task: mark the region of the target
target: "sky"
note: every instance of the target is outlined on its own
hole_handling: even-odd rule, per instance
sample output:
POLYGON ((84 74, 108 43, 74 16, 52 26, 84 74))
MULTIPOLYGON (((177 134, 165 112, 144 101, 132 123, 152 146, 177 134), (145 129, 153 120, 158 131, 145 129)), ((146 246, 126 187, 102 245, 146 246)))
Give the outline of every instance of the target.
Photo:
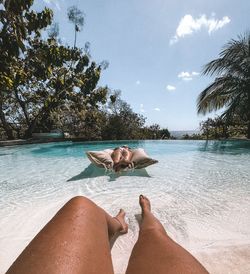
POLYGON ((63 42, 73 46, 74 38, 74 29, 67 19, 67 11, 70 6, 75 5, 85 13, 85 24, 77 39, 77 46, 83 48, 86 42, 90 42, 90 50, 92 58, 98 63, 107 60, 110 66, 102 73, 99 86, 107 86, 113 90, 122 90, 122 99, 129 103, 134 111, 141 114, 147 118, 146 125, 156 123, 171 130, 198 130, 200 122, 209 116, 214 118, 215 112, 206 116, 197 115, 196 101, 200 92, 213 81, 214 77, 205 76, 201 74, 203 66, 210 61, 218 57, 221 50, 226 43, 249 31, 250 15, 250 0, 244 0, 159 0, 34 0, 34 9, 41 10, 46 6, 52 9, 54 13, 54 21, 59 23, 60 32, 59 36, 63 42))

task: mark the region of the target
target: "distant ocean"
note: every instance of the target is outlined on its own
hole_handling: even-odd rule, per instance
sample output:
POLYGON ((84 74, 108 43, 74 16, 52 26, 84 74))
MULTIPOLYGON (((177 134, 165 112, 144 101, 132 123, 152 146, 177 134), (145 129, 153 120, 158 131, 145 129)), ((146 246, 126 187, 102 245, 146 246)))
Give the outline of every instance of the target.
POLYGON ((198 130, 183 130, 181 131, 170 131, 171 136, 175 137, 175 138, 180 139, 184 136, 183 135, 187 134, 189 135, 198 134, 201 132, 198 130))

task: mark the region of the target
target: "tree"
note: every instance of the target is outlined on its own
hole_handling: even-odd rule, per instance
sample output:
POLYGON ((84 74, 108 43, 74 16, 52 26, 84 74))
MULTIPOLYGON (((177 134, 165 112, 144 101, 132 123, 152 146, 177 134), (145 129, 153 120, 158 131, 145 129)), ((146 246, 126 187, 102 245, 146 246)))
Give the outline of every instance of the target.
POLYGON ((160 125, 156 124, 153 124, 149 126, 149 130, 152 134, 151 140, 152 139, 157 139, 159 138, 158 134, 160 130, 160 125))
POLYGON ((44 41, 40 40, 34 40, 23 61, 27 73, 31 74, 23 83, 19 83, 15 89, 18 96, 22 102, 18 101, 19 105, 19 113, 23 113, 23 121, 27 126, 25 134, 25 138, 31 137, 33 131, 40 129, 50 131, 55 124, 52 119, 57 111, 61 112, 67 108, 76 113, 81 114, 88 111, 89 108, 98 108, 98 103, 106 103, 107 88, 97 87, 101 71, 101 67, 94 62, 90 62, 89 57, 77 48, 73 49, 62 45, 58 45, 57 41, 53 39, 49 39, 44 41))
POLYGON ((17 6, 16 1, 9 0, 3 1, 0 0, 6 8, 0 11, 0 19, 2 23, 0 35, 0 53, 2 58, 0 58, 0 125, 4 130, 9 140, 17 136, 27 138, 31 137, 34 131, 49 131, 59 124, 59 119, 69 113, 69 120, 77 122, 75 131, 77 134, 83 130, 79 127, 87 128, 87 125, 95 124, 96 114, 100 105, 106 103, 107 98, 108 88, 97 86, 100 77, 101 71, 107 67, 106 63, 97 64, 91 60, 86 47, 84 51, 75 47, 73 48, 59 44, 58 34, 59 29, 57 24, 52 25, 49 31, 48 39, 43 39, 39 36, 41 30, 51 24, 52 18, 52 12, 46 8, 40 14, 30 10, 33 1, 29 0, 19 0, 17 6))
POLYGON ((229 123, 233 119, 234 115, 240 116, 242 120, 246 122, 248 127, 247 133, 247 137, 250 138, 250 33, 248 33, 243 36, 239 36, 237 40, 231 40, 223 49, 220 53, 218 58, 208 63, 203 70, 203 74, 208 75, 212 75, 217 74, 217 76, 213 83, 201 92, 198 98, 197 103, 198 113, 207 114, 205 113, 224 108, 226 109, 222 115, 229 123))
POLYGON ((51 23, 53 12, 49 9, 45 8, 42 12, 36 12, 30 9, 33 3, 33 0, 21 0, 17 1, 13 0, 0 0, 1 7, 0 8, 0 57, 0 115, 1 125, 5 131, 6 134, 9 139, 14 139, 12 123, 5 115, 14 110, 10 109, 9 103, 12 102, 16 95, 13 91, 16 79, 20 78, 20 75, 26 73, 24 71, 20 71, 20 59, 28 47, 32 37, 39 37, 42 29, 51 23))
POLYGON ((143 130, 143 139, 169 139, 170 137, 170 133, 167 128, 161 128, 159 124, 152 124, 152 125, 144 127, 143 130))
POLYGON ((106 123, 103 129, 102 135, 104 139, 118 140, 141 139, 142 137, 142 128, 145 123, 145 118, 141 115, 134 112, 133 111, 128 103, 124 101, 120 98, 121 92, 116 90, 110 97, 111 100, 106 108, 106 117, 107 115, 106 123))
POLYGON ((75 49, 76 45, 77 32, 80 32, 81 30, 81 28, 84 24, 84 16, 82 11, 80 10, 75 6, 70 6, 68 10, 68 17, 69 21, 73 23, 74 25, 75 34, 74 43, 74 47, 75 49))
POLYGON ((202 133, 203 137, 204 135, 206 139, 212 139, 225 138, 239 136, 246 134, 246 127, 239 116, 235 115, 234 114, 233 120, 230 121, 230 124, 228 124, 228 121, 224 118, 220 116, 215 117, 214 119, 210 118, 206 119, 206 120, 201 122, 200 125, 200 129, 202 133))
POLYGON ((206 139, 209 139, 210 134, 212 125, 213 122, 211 118, 209 118, 206 120, 201 122, 200 125, 201 132, 206 136, 206 139))
POLYGON ((168 129, 167 128, 164 128, 160 129, 160 133, 159 131, 160 135, 160 138, 163 139, 169 139, 170 137, 170 133, 168 129))
POLYGON ((128 103, 121 99, 121 91, 117 90, 108 93, 110 99, 107 105, 103 109, 101 125, 98 128, 102 127, 102 138, 106 140, 118 140, 141 139, 167 139, 171 136, 167 128, 161 129, 158 124, 154 124, 150 126, 145 126, 146 117, 134 112, 128 103))

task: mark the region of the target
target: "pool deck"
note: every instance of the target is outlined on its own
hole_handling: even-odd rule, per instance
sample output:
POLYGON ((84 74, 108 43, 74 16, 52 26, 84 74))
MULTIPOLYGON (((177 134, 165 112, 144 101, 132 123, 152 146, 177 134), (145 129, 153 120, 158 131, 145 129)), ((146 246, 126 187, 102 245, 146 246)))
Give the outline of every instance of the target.
POLYGON ((19 145, 34 144, 46 143, 55 142, 64 142, 68 141, 77 142, 89 141, 83 138, 48 138, 44 138, 42 139, 20 139, 12 140, 0 141, 0 147, 11 146, 19 145))
POLYGON ((63 141, 66 139, 26 139, 28 140, 22 139, 18 139, 16 140, 0 141, 0 147, 11 146, 20 145, 33 144, 40 143, 57 142, 63 141))

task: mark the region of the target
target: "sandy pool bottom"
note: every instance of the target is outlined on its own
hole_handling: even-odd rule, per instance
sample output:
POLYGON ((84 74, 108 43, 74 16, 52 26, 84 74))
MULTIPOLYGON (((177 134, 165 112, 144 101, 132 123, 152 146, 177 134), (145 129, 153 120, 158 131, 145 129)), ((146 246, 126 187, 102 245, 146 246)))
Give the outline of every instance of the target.
MULTIPOLYGON (((224 273, 241 274, 250 274, 250 244, 243 241, 236 244, 230 240, 214 241, 213 231, 211 230, 211 237, 208 236, 209 230, 202 233, 203 227, 198 225, 195 229, 192 225, 186 228, 190 233, 198 235, 188 239, 177 232, 171 227, 164 222, 164 226, 171 237, 193 254, 207 269, 209 273, 220 274, 224 273), (202 245, 198 243, 202 240, 202 245)), ((1 231, 0 245, 0 273, 5 273, 15 259, 30 241, 40 230, 54 215, 61 206, 70 198, 70 197, 55 201, 49 205, 32 205, 17 209, 13 212, 9 211, 7 215, 0 222, 1 231)), ((113 263, 116 274, 124 274, 126 269, 130 254, 138 236, 138 216, 140 212, 138 204, 132 207, 130 206, 124 209, 127 211, 127 220, 129 224, 129 230, 128 234, 120 236, 115 243, 111 251, 112 255, 113 263)), ((104 207, 110 214, 116 214, 115 209, 104 207)), ((158 210, 153 211, 157 217, 161 218, 158 210)))

